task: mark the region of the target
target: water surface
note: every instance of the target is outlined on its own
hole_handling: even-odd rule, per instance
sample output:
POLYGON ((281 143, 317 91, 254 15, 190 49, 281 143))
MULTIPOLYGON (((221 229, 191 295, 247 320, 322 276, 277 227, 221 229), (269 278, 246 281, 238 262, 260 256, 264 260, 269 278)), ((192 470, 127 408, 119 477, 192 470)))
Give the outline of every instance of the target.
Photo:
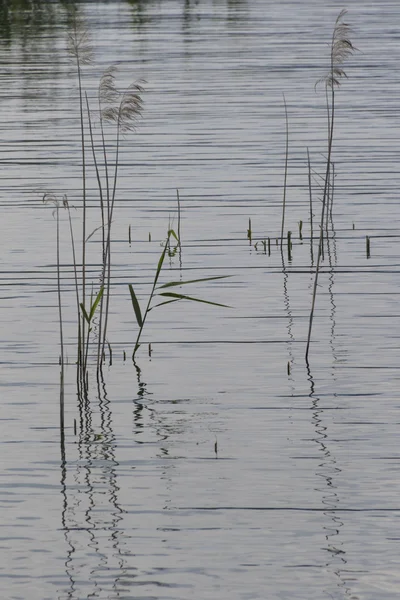
MULTIPOLYGON (((144 117, 136 133, 124 138, 114 226, 113 291, 109 336, 114 358, 99 387, 91 371, 90 397, 84 405, 76 397, 73 274, 66 213, 62 217, 63 298, 67 356, 65 445, 60 446, 55 231, 52 208, 41 203, 46 191, 68 196, 77 232, 81 208, 81 166, 76 74, 65 49, 72 11, 65 3, 38 3, 36 10, 8 11, 2 22, 0 56, 2 66, 0 200, 3 218, 1 282, 2 364, 0 587, 6 599, 233 599, 395 599, 399 588, 397 519, 399 515, 398 455, 399 236, 397 124, 398 4, 352 2, 347 19, 354 25, 353 40, 359 50, 347 65, 348 78, 337 95, 334 159, 336 172, 333 220, 319 287, 309 367, 304 359, 313 277, 311 266, 307 147, 313 168, 314 213, 319 213, 320 180, 326 154, 326 115, 324 89, 314 87, 327 68, 331 30, 342 5, 336 2, 167 1, 78 3, 79 13, 92 37, 95 61, 84 72, 84 84, 94 110, 98 80, 107 65, 118 63, 121 86, 140 78, 147 80, 144 117), (191 293, 234 307, 227 310, 180 302, 152 313, 135 369, 130 359, 136 330, 127 284, 132 282, 142 303, 148 294, 170 218, 176 220, 176 188, 182 201, 182 252, 168 259, 163 281, 231 274, 231 278, 194 286, 191 293), (287 103, 290 129, 286 228, 294 233, 291 259, 274 244, 280 231, 285 144, 284 93, 287 103), (272 238, 271 255, 256 241, 272 238), (366 258, 366 236, 371 236, 371 258, 366 258), (252 218, 252 244, 247 238, 248 218, 252 218), (303 220, 303 240, 299 238, 298 221, 303 220)), ((89 179, 89 231, 99 226, 98 194, 93 173, 89 179)), ((89 246, 89 279, 98 283, 100 236, 94 234, 89 246)))

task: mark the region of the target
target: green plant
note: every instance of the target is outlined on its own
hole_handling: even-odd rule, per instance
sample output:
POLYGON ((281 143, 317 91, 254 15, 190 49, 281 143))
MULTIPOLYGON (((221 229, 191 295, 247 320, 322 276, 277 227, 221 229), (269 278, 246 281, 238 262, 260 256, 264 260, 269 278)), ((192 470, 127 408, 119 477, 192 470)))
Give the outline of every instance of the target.
POLYGON ((249 241, 249 242, 251 246, 252 238, 252 229, 251 218, 249 218, 247 233, 247 238, 249 241))
POLYGON ((63 327, 62 304, 61 279, 60 256, 60 205, 65 206, 64 201, 62 204, 60 201, 54 194, 48 194, 48 193, 43 196, 43 202, 46 204, 51 204, 55 207, 53 213, 56 219, 56 259, 57 281, 57 290, 58 308, 59 324, 60 346, 60 356, 59 360, 60 368, 60 431, 62 439, 64 438, 64 366, 65 362, 64 357, 64 340, 63 327))
MULTIPOLYGON (((82 254, 81 275, 78 282, 78 274, 71 216, 69 211, 69 218, 74 259, 74 267, 76 286, 78 333, 78 385, 82 391, 86 389, 89 344, 93 318, 98 306, 97 339, 97 372, 101 371, 106 344, 111 355, 111 348, 107 339, 108 320, 110 304, 111 286, 111 261, 112 227, 117 190, 121 139, 128 132, 134 130, 143 108, 142 95, 143 90, 142 82, 135 82, 120 91, 116 84, 116 67, 112 66, 105 70, 100 80, 97 95, 97 114, 91 109, 88 96, 84 90, 82 66, 92 63, 92 52, 89 36, 74 12, 72 32, 69 36, 68 45, 69 55, 75 61, 78 85, 81 146, 82 178, 82 254), (86 264, 87 244, 91 237, 99 230, 101 231, 101 257, 100 290, 93 301, 92 294, 90 309, 86 308, 88 281, 86 264), (92 155, 99 196, 100 224, 88 236, 87 207, 87 153, 92 155), (115 137, 113 147, 106 142, 105 125, 112 125, 115 137), (98 120, 98 128, 93 127, 96 116, 98 120)), ((131 234, 129 227, 129 241, 131 234)))
POLYGON ((329 188, 331 177, 331 162, 334 131, 335 109, 335 89, 340 87, 341 80, 347 76, 342 66, 346 59, 356 50, 349 39, 350 28, 348 24, 343 21, 346 10, 342 10, 339 14, 336 20, 331 40, 330 49, 330 68, 328 74, 321 79, 316 83, 323 82, 325 86, 327 101, 328 129, 328 146, 323 191, 319 241, 312 299, 312 304, 310 312, 308 333, 305 357, 307 362, 311 338, 313 319, 314 314, 318 279, 323 251, 323 236, 324 222, 329 194, 329 188))
MULTIPOLYGON (((78 84, 79 110, 80 122, 81 147, 82 167, 82 253, 81 276, 81 296, 83 304, 85 304, 86 298, 86 233, 87 219, 86 211, 87 207, 86 190, 86 154, 85 137, 84 114, 83 92, 82 79, 82 66, 90 64, 92 60, 92 50, 89 35, 74 11, 73 15, 72 30, 68 37, 68 51, 69 55, 76 65, 76 69, 78 84)), ((85 379, 82 369, 83 367, 83 358, 85 354, 85 331, 86 327, 84 319, 81 316, 78 307, 78 335, 79 339, 78 346, 78 370, 81 372, 79 378, 83 387, 85 379)))
POLYGON ((198 283, 221 279, 225 278, 230 276, 217 276, 191 280, 187 281, 173 281, 157 286, 160 274, 162 269, 169 244, 172 236, 179 244, 179 240, 174 230, 169 229, 164 247, 158 261, 152 287, 144 313, 142 313, 139 302, 135 293, 133 286, 129 284, 129 288, 133 310, 139 329, 134 348, 132 357, 133 361, 140 346, 140 340, 146 320, 150 311, 160 306, 183 300, 193 301, 215 306, 230 308, 226 305, 207 300, 197 298, 178 293, 166 291, 160 291, 175 287, 194 283, 198 283), (155 305, 151 305, 155 296, 167 299, 155 305))
POLYGON ((307 155, 308 177, 309 200, 310 222, 310 244, 311 260, 311 264, 315 263, 314 262, 313 245, 313 206, 312 187, 311 164, 309 150, 307 147, 307 155))
POLYGON ((285 96, 283 93, 284 108, 285 112, 285 140, 286 138, 285 147, 285 158, 284 181, 283 191, 282 214, 281 229, 280 244, 282 250, 284 233, 285 217, 286 206, 287 186, 288 165, 289 149, 289 127, 287 106, 285 96))
POLYGON ((85 352, 83 367, 86 372, 87 366, 88 355, 89 341, 89 337, 92 330, 92 322, 97 308, 103 296, 104 290, 104 286, 102 286, 94 299, 93 298, 93 291, 90 299, 90 308, 88 312, 86 309, 84 303, 80 303, 80 308, 82 312, 83 317, 87 325, 87 338, 85 344, 86 354, 85 352))

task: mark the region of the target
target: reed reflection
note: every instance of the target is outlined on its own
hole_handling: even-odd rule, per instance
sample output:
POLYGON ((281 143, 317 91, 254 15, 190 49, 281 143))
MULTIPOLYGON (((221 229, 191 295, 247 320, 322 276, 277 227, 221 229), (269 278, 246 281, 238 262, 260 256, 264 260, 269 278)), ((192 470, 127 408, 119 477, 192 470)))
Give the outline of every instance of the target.
MULTIPOLYGON (((287 343, 289 358, 287 368, 287 372, 292 388, 292 394, 295 395, 295 386, 292 374, 293 364, 294 366, 293 344, 295 340, 293 333, 293 327, 294 321, 290 301, 288 284, 289 276, 284 255, 283 248, 281 248, 281 255, 283 279, 283 291, 284 307, 286 315, 286 320, 287 324, 286 326, 288 334, 288 345, 287 343)), ((291 262, 291 253, 289 250, 289 265, 291 262)))
MULTIPOLYGON (((307 374, 310 390, 309 397, 311 401, 310 409, 311 413, 311 421, 315 434, 311 441, 316 445, 319 459, 315 475, 321 480, 321 484, 314 488, 320 497, 326 519, 326 523, 323 528, 326 544, 322 549, 325 555, 324 565, 337 579, 337 586, 340 590, 340 598, 351 598, 351 589, 348 585, 346 575, 348 562, 344 545, 340 538, 341 529, 344 525, 343 518, 340 514, 340 499, 337 482, 337 477, 342 471, 331 448, 328 426, 326 423, 325 410, 315 389, 315 383, 309 363, 307 363, 307 374)), ((336 597, 330 589, 325 589, 327 597, 336 597)))
POLYGON ((84 597, 96 597, 102 593, 117 595, 120 581, 124 576, 128 567, 124 554, 122 539, 124 535, 122 522, 125 511, 121 508, 118 497, 119 489, 117 472, 118 464, 116 457, 116 441, 113 429, 111 406, 103 378, 97 386, 97 398, 92 402, 88 397, 79 402, 80 424, 77 444, 70 444, 71 451, 76 448, 75 459, 67 459, 64 446, 61 463, 61 491, 63 498, 62 523, 67 549, 65 563, 65 570, 69 583, 68 589, 60 590, 59 598, 77 599, 84 597))

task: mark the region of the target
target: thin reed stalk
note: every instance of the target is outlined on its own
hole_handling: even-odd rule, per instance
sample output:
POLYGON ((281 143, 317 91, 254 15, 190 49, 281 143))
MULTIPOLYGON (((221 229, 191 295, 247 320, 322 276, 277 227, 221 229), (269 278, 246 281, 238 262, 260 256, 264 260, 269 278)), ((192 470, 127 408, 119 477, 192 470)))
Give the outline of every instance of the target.
POLYGON ((64 439, 64 423, 65 419, 64 394, 64 345, 63 324, 62 311, 61 288, 60 258, 60 233, 59 202, 56 202, 56 218, 57 226, 56 224, 57 252, 57 281, 58 301, 59 317, 60 339, 60 407, 60 430, 61 438, 64 439))
MULTIPOLYGON (((143 107, 142 94, 144 90, 142 81, 133 83, 123 92, 119 91, 115 84, 116 67, 110 67, 102 77, 99 88, 99 99, 101 110, 101 122, 107 122, 115 124, 116 130, 115 150, 112 185, 110 190, 108 179, 108 163, 103 128, 102 129, 103 150, 105 163, 107 183, 107 208, 108 216, 106 237, 104 253, 104 306, 102 310, 102 336, 98 359, 104 355, 107 338, 108 323, 110 300, 111 276, 111 232, 116 196, 118 178, 120 146, 121 137, 124 133, 135 130, 137 120, 142 114, 143 107)), ((102 361, 98 361, 98 368, 102 367, 102 361)))
POLYGON ((60 395, 59 400, 60 422, 60 435, 63 440, 64 436, 64 375, 65 369, 64 346, 63 320, 62 309, 61 277, 60 254, 60 200, 53 194, 45 194, 43 197, 43 203, 47 204, 51 204, 54 206, 53 217, 55 216, 56 220, 56 262, 57 284, 57 292, 58 314, 59 325, 60 347, 60 354, 59 358, 60 370, 60 395))
POLYGON ((347 77, 342 65, 346 58, 352 55, 355 49, 348 37, 350 30, 349 25, 344 22, 343 18, 347 11, 341 11, 336 20, 331 40, 330 67, 329 73, 321 80, 325 83, 325 87, 326 91, 330 90, 330 98, 327 103, 328 119, 328 148, 322 201, 322 205, 320 225, 320 232, 313 290, 312 303, 309 319, 309 324, 305 358, 308 363, 308 358, 316 299, 318 280, 322 256, 323 256, 324 224, 328 195, 330 176, 332 150, 334 129, 335 109, 335 88, 339 88, 343 77, 347 77))
MULTIPOLYGON (((69 44, 69 54, 75 61, 78 85, 79 108, 81 147, 82 171, 82 254, 81 277, 81 299, 84 306, 86 299, 86 226, 87 222, 86 171, 86 155, 83 94, 82 75, 82 66, 91 62, 92 56, 92 52, 89 38, 87 32, 83 27, 75 12, 74 11, 73 27, 68 39, 69 44)), ((82 361, 85 354, 86 324, 83 316, 79 311, 78 318, 81 322, 78 330, 81 342, 80 362, 77 367, 81 372, 82 385, 85 385, 85 380, 82 361)))
POLYGON ((331 182, 330 186, 331 198, 329 208, 329 218, 331 222, 331 223, 333 227, 333 202, 335 187, 335 165, 332 161, 331 166, 331 182))
POLYGON ((313 243, 313 204, 312 187, 311 164, 309 150, 307 147, 307 153, 308 175, 308 180, 309 198, 310 220, 310 242, 311 260, 311 264, 315 263, 314 262, 313 243))
MULTIPOLYGON (((64 195, 63 202, 64 207, 67 209, 68 216, 73 262, 74 278, 76 302, 78 319, 77 344, 77 365, 82 364, 82 345, 81 330, 80 307, 79 286, 76 255, 75 242, 70 208, 67 197, 68 196, 64 195)), ((82 392, 80 388, 81 383, 79 373, 79 367, 77 370, 77 381, 78 393, 82 392)))
POLYGON ((285 161, 284 180, 283 193, 282 214, 281 229, 280 244, 282 249, 284 233, 285 217, 286 205, 287 183, 288 166, 289 144, 289 127, 287 106, 285 96, 283 93, 283 98, 285 114, 285 131, 286 135, 285 150, 285 161))

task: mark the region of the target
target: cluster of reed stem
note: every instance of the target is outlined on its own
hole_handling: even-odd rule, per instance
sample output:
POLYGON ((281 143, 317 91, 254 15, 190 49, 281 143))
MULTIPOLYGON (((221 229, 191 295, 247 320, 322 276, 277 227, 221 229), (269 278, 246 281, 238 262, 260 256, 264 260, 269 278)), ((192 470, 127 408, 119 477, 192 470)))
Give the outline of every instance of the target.
POLYGON ((343 19, 347 11, 343 9, 337 17, 332 35, 330 47, 330 68, 328 74, 320 80, 325 84, 327 108, 328 133, 327 140, 327 152, 325 172, 323 187, 322 205, 320 223, 320 230, 312 298, 312 303, 310 312, 308 333, 305 357, 307 362, 309 353, 319 274, 321 263, 323 256, 324 234, 324 223, 326 232, 328 228, 328 213, 332 213, 332 203, 334 187, 334 166, 332 162, 332 151, 334 135, 335 109, 335 89, 340 88, 341 80, 347 76, 342 66, 345 60, 356 50, 349 38, 350 27, 343 19))
POLYGON ((67 195, 61 200, 52 194, 45 194, 43 201, 54 205, 57 225, 57 280, 61 353, 60 358, 62 383, 64 379, 64 342, 61 297, 60 252, 60 208, 67 208, 72 251, 77 315, 77 382, 79 395, 86 394, 88 387, 88 372, 89 350, 95 340, 97 375, 101 374, 106 345, 110 348, 107 337, 111 290, 112 225, 116 200, 121 140, 124 134, 134 130, 143 108, 142 95, 144 90, 142 81, 133 83, 123 90, 119 90, 116 85, 116 67, 111 66, 102 74, 97 93, 97 113, 91 109, 88 96, 83 85, 83 66, 92 63, 92 53, 90 41, 87 33, 75 14, 72 30, 68 42, 68 51, 75 64, 77 79, 79 106, 81 161, 81 262, 79 262, 72 218, 67 195), (87 190, 88 168, 88 154, 91 154, 97 183, 100 214, 100 224, 88 236, 88 197, 87 190), (91 237, 100 229, 101 241, 100 273, 97 281, 88 281, 87 270, 87 244, 91 237), (114 137, 113 145, 106 142, 106 126, 111 124, 114 137), (96 139, 94 131, 94 120, 97 116, 98 124, 96 139), (96 340, 93 332, 96 315, 96 340))

